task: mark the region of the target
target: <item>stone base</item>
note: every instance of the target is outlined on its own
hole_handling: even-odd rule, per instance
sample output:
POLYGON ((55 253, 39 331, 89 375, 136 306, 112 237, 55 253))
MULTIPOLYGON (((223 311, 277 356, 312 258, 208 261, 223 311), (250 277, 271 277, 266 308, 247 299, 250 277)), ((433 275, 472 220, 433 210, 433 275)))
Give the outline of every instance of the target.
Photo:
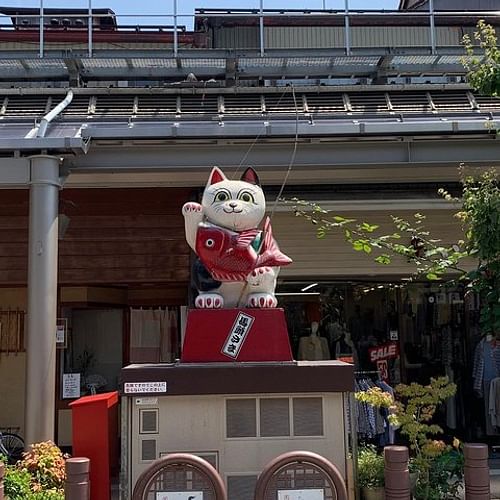
POLYGON ((283 309, 221 309, 215 310, 195 309, 188 312, 185 338, 181 358, 181 363, 220 362, 236 362, 293 361, 283 309))

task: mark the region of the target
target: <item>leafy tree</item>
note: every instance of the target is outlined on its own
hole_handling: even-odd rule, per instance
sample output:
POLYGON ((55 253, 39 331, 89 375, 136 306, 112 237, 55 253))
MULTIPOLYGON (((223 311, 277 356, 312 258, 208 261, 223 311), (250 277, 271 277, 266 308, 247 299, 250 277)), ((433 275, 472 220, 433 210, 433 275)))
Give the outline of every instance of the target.
POLYGON ((439 192, 447 202, 456 202, 457 210, 455 217, 462 223, 463 237, 452 244, 445 244, 440 237, 432 234, 426 227, 427 217, 417 212, 411 219, 391 215, 390 220, 394 229, 388 233, 382 231, 378 225, 334 214, 317 204, 295 198, 290 201, 294 206, 295 214, 308 220, 317 227, 317 237, 321 239, 334 232, 340 233, 355 252, 362 252, 373 258, 375 262, 381 265, 389 265, 398 257, 402 257, 412 264, 414 270, 409 280, 422 276, 431 281, 441 281, 446 278, 462 282, 469 290, 478 292, 482 298, 481 326, 484 333, 500 333, 500 191, 498 174, 494 169, 475 176, 467 173, 465 167, 461 165, 460 172, 462 187, 462 197, 456 198, 442 188, 439 192), (464 259, 472 259, 477 263, 471 272, 471 261, 467 264, 464 259))
POLYGON ((466 52, 466 56, 462 58, 462 63, 468 72, 467 77, 469 83, 473 89, 485 95, 498 96, 500 91, 500 51, 497 45, 497 37, 494 27, 480 20, 477 26, 477 30, 472 38, 468 35, 464 36, 463 40, 466 52), (476 49, 478 46, 481 50, 481 56, 476 55, 476 49))

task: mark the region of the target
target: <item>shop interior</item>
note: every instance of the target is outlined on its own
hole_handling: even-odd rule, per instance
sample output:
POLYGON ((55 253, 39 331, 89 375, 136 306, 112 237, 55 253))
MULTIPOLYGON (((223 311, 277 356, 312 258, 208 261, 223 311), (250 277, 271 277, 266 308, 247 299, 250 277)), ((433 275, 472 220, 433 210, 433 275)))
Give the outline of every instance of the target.
POLYGON ((498 368, 491 366, 489 352, 496 352, 496 345, 482 338, 478 327, 479 303, 476 295, 466 293, 461 286, 424 282, 338 282, 290 281, 278 284, 277 294, 280 304, 285 310, 294 357, 299 360, 341 359, 354 364, 358 384, 382 382, 392 389, 399 383, 428 383, 431 377, 446 376, 458 386, 456 395, 444 404, 437 418, 448 434, 464 439, 480 439, 495 445, 500 427, 492 427, 486 388, 492 378, 500 375, 500 344, 498 351, 498 368), (483 372, 477 373, 482 365, 483 372))

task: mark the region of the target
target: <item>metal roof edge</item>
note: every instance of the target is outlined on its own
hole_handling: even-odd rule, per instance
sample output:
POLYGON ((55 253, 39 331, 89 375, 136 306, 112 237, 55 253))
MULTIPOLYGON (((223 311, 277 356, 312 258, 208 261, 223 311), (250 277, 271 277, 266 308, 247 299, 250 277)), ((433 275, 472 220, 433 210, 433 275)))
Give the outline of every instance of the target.
POLYGON ((0 151, 25 151, 48 150, 69 151, 80 150, 84 153, 87 153, 90 143, 89 138, 71 137, 58 137, 36 138, 28 138, 24 137, 14 138, 10 137, 8 138, 0 138, 0 151))
POLYGON ((427 135, 443 134, 448 135, 478 133, 489 134, 486 124, 490 121, 483 119, 456 119, 442 120, 441 118, 409 121, 366 121, 353 119, 343 121, 317 120, 313 123, 301 118, 297 124, 295 120, 268 121, 244 120, 233 122, 224 122, 223 126, 213 121, 184 121, 178 122, 172 121, 125 124, 96 123, 87 125, 81 129, 82 137, 89 139, 118 139, 122 140, 145 139, 185 139, 202 137, 207 139, 220 138, 236 138, 255 137, 258 133, 263 139, 274 137, 294 137, 297 129, 299 137, 361 136, 380 135, 427 135))
MULTIPOLYGON (((153 95, 172 94, 177 95, 210 94, 281 94, 292 86, 252 87, 239 86, 235 87, 178 88, 172 87, 165 88, 159 87, 137 88, 116 88, 90 87, 82 88, 78 87, 43 88, 20 87, 14 88, 0 88, 0 95, 11 96, 54 95, 65 95, 70 88, 75 95, 153 95)), ((472 90, 470 85, 465 83, 449 84, 384 84, 362 85, 314 86, 310 85, 294 86, 295 92, 310 93, 377 92, 432 91, 472 90)))

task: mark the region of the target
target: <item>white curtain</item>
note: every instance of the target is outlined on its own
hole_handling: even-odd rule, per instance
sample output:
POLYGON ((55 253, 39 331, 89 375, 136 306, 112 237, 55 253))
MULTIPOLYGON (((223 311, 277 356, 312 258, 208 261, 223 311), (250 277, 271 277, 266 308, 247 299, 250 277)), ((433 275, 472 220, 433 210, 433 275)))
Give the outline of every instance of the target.
POLYGON ((178 310, 175 308, 141 309, 130 309, 130 363, 145 363, 172 362, 178 356, 178 310))

